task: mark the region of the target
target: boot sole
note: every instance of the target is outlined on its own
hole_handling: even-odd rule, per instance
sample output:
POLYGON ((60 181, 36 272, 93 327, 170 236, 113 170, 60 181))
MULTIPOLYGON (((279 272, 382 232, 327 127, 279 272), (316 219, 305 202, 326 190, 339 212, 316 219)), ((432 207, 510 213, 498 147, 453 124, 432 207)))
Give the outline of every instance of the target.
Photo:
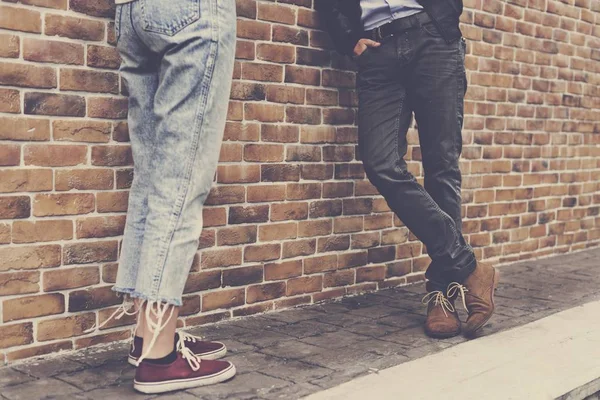
MULTIPOLYGON (((202 354, 196 355, 200 358, 206 360, 217 360, 222 358, 226 356, 228 350, 225 346, 221 349, 211 353, 202 354)), ((134 357, 130 355, 129 357, 128 355, 128 363, 133 366, 137 367, 137 362, 138 358, 134 357)))
POLYGON ((435 333, 431 332, 426 329, 425 330, 425 334, 429 337, 435 339, 444 339, 454 337, 460 335, 461 331, 461 328, 456 331, 451 333, 435 333))
POLYGON ((499 282, 499 272, 494 268, 493 288, 491 296, 491 301, 492 307, 491 311, 487 317, 478 325, 474 328, 470 330, 465 330, 465 336, 472 336, 484 327, 489 321, 493 315, 495 308, 495 304, 494 299, 495 291, 499 282))
POLYGON ((236 369, 233 363, 230 367, 218 373, 211 375, 197 378, 181 379, 163 382, 138 382, 134 380, 134 389, 142 393, 149 394, 155 394, 173 391, 211 385, 226 381, 234 377, 236 373, 236 369))

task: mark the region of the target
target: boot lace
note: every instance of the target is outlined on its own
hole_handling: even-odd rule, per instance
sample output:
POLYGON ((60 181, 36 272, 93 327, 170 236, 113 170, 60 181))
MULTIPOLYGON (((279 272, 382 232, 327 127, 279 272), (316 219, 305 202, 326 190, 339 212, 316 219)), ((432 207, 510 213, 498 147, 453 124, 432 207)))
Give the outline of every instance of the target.
POLYGON ((467 307, 465 297, 465 293, 469 291, 468 290, 465 286, 461 284, 456 282, 452 282, 448 287, 447 292, 447 296, 450 298, 457 296, 461 297, 463 305, 466 311, 469 312, 467 307))
POLYGON ((446 317, 448 317, 447 311, 453 313, 455 310, 455 308, 442 291, 433 291, 426 294, 422 299, 422 303, 428 305, 433 302, 435 306, 440 305, 446 317))

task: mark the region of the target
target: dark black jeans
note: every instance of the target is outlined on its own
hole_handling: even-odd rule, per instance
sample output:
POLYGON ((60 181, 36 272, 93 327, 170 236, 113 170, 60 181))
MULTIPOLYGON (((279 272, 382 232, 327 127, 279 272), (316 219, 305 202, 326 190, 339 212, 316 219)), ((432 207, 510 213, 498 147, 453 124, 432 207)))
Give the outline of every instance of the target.
POLYGON ((359 69, 357 83, 359 98, 359 150, 368 177, 384 197, 390 207, 403 222, 426 246, 432 262, 425 274, 434 288, 444 290, 451 281, 463 282, 475 268, 476 262, 472 248, 466 243, 461 231, 461 174, 459 168, 459 160, 462 149, 462 128, 464 95, 467 87, 464 63, 466 44, 462 39, 447 44, 431 22, 421 24, 412 15, 414 22, 412 27, 383 39, 380 47, 368 49, 356 59, 359 69), (413 113, 417 122, 424 170, 424 189, 406 169, 407 133, 413 113))

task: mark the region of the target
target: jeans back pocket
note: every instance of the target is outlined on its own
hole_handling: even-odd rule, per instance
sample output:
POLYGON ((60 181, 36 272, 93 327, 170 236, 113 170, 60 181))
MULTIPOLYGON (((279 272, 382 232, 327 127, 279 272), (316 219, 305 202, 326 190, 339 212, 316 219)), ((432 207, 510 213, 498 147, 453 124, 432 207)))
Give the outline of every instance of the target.
POLYGON ((139 0, 141 5, 144 30, 167 35, 172 36, 200 18, 200 0, 177 0, 173 1, 157 0, 139 0))

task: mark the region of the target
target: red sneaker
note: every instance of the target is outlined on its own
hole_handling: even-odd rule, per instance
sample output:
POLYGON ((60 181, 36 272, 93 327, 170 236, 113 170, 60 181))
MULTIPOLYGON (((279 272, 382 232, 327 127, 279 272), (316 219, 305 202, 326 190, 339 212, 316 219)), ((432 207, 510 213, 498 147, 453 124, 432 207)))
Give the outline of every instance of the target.
POLYGON ((148 394, 152 394, 191 388, 219 383, 230 379, 234 377, 236 373, 235 365, 227 361, 207 360, 201 360, 191 353, 186 347, 183 351, 177 353, 177 359, 170 364, 165 365, 155 364, 143 359, 136 371, 134 382, 134 389, 140 392, 148 394))
MULTIPOLYGON (((227 352, 226 346, 220 342, 209 342, 200 340, 200 338, 183 332, 175 334, 175 341, 178 351, 184 345, 196 356, 203 360, 216 360, 225 356, 227 352)), ((136 366, 137 365, 137 361, 142 354, 143 342, 142 338, 135 336, 130 350, 128 360, 129 364, 136 366)))

